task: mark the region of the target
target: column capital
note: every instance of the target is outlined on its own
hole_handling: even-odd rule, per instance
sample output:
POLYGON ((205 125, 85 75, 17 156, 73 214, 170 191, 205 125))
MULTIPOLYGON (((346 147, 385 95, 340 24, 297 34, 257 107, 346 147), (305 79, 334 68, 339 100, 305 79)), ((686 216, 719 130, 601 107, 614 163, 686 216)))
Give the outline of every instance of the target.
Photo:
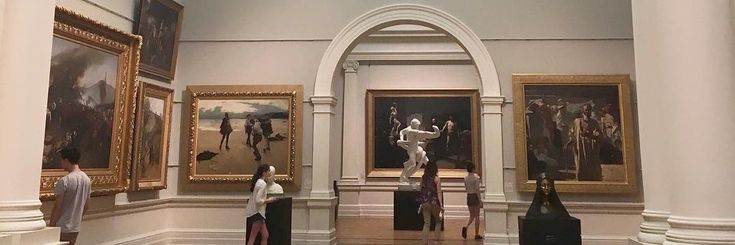
POLYGON ((502 114, 502 106, 505 100, 505 96, 482 96, 481 95, 480 100, 482 107, 482 114, 502 114))
POLYGON ((330 114, 334 115, 335 114, 334 109, 336 105, 337 101, 336 97, 329 95, 327 96, 312 96, 310 99, 314 109, 312 114, 330 114))
POLYGON ((356 73, 358 69, 359 65, 359 62, 355 60, 346 60, 342 65, 342 67, 345 71, 347 73, 356 73))

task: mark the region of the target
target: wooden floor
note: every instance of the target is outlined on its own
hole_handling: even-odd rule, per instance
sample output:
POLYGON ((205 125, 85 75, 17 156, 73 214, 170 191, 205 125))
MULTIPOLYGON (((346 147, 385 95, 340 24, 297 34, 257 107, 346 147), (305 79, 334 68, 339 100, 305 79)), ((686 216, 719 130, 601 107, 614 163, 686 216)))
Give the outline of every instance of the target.
MULTIPOLYGON (((421 231, 394 231, 392 217, 380 218, 348 217, 340 217, 337 222, 337 238, 338 244, 381 245, 414 245, 421 244, 421 231)), ((482 244, 482 240, 464 240, 461 236, 461 227, 466 224, 467 220, 455 219, 447 219, 445 222, 445 231, 443 231, 442 238, 435 244, 458 244, 477 245, 482 244)), ((468 231, 468 238, 474 238, 474 223, 468 231)), ((479 233, 483 232, 482 221, 479 233)), ((434 237, 432 232, 430 239, 434 237)))

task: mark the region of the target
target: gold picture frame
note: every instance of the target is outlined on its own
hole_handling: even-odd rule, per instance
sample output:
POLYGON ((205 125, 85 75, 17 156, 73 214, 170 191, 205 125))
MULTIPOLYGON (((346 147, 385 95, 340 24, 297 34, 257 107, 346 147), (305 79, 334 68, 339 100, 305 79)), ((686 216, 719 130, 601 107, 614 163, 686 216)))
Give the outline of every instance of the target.
POLYGON ((303 85, 196 85, 187 87, 187 94, 189 101, 189 173, 188 178, 189 182, 204 183, 248 183, 259 163, 267 163, 276 167, 275 180, 287 190, 294 191, 300 187, 301 177, 303 90, 303 85))
POLYGON ((140 67, 143 75, 169 82, 174 79, 175 75, 180 34, 183 17, 183 6, 172 0, 140 0, 140 9, 136 26, 136 33, 144 37, 142 45, 140 67))
MULTIPOLYGON (((410 119, 417 118, 422 122, 421 129, 431 131, 431 121, 441 129, 451 115, 456 128, 456 133, 450 134, 445 130, 438 139, 428 140, 425 149, 430 161, 436 161, 439 168, 439 176, 443 178, 462 178, 467 175, 466 166, 469 163, 475 164, 475 173, 482 174, 479 112, 479 92, 475 90, 448 90, 368 90, 366 98, 366 172, 368 178, 399 178, 403 167, 405 150, 394 144, 399 130, 406 127, 410 119), (401 125, 393 130, 389 116, 391 106, 396 106, 396 117, 401 125), (393 139, 389 136, 394 133, 393 139)), ((420 176, 424 173, 422 167, 413 177, 420 176)))
POLYGON ((165 189, 167 186, 167 177, 168 159, 170 136, 171 118, 173 99, 173 89, 163 87, 141 82, 138 97, 136 117, 134 160, 132 165, 131 190, 150 190, 165 189))
POLYGON ((132 149, 134 114, 136 102, 135 98, 141 37, 121 31, 63 8, 57 7, 55 13, 50 84, 40 192, 41 198, 45 200, 54 198, 53 190, 57 181, 67 173, 59 167, 59 151, 65 147, 77 147, 82 154, 80 166, 92 180, 92 195, 96 196, 123 192, 128 188, 129 171, 132 149))
POLYGON ((517 184, 519 191, 535 191, 535 176, 544 171, 555 179, 556 189, 561 192, 596 193, 634 193, 638 191, 636 168, 635 137, 630 92, 630 75, 541 75, 513 74, 515 143, 517 184))

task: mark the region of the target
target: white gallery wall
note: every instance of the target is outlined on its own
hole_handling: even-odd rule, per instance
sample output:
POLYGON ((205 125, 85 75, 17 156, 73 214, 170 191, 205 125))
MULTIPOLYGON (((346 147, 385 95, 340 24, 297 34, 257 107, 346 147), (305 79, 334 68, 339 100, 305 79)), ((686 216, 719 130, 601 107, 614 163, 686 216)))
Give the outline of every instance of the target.
MULTIPOLYGON (((190 185, 182 178, 188 170, 185 139, 187 122, 182 114, 189 106, 181 104, 186 85, 273 84, 300 84, 304 85, 303 142, 303 181, 301 191, 287 194, 294 197, 293 229, 296 242, 305 240, 309 224, 307 201, 312 181, 312 154, 313 146, 313 108, 307 99, 312 95, 316 73, 325 50, 339 31, 359 15, 396 1, 322 0, 318 1, 294 0, 259 1, 221 0, 216 1, 178 0, 185 7, 175 80, 169 84, 142 77, 141 80, 175 89, 168 173, 168 189, 93 198, 90 214, 85 217, 80 238, 81 244, 129 243, 136 244, 161 241, 200 242, 219 237, 218 243, 238 243, 244 236, 244 209, 247 193, 244 185, 234 185, 230 191, 218 191, 209 186, 190 185)), ((539 1, 535 0, 407 1, 400 3, 415 3, 438 8, 461 20, 479 36, 495 63, 505 101, 502 111, 503 142, 502 146, 504 192, 510 209, 507 213, 507 232, 517 237, 517 215, 523 215, 531 200, 531 194, 515 192, 515 174, 512 83, 512 73, 595 74, 630 74, 635 82, 634 59, 630 1, 590 0, 539 1)), ((356 73, 363 89, 476 89, 480 86, 478 72, 469 60, 444 62, 399 61, 395 62, 361 61, 356 73)), ((582 232, 587 244, 627 244, 626 239, 637 234, 643 203, 642 194, 564 194, 560 195, 571 214, 582 220, 582 232)), ((365 179, 363 175, 360 181, 341 186, 340 215, 385 216, 392 214, 392 181, 365 179)), ((365 120, 364 117, 342 119, 344 100, 364 98, 345 98, 343 84, 339 82, 334 91, 337 101, 332 129, 331 161, 341 162, 342 168, 330 168, 330 176, 313 176, 320 179, 341 180, 346 168, 365 169, 365 160, 342 162, 346 155, 366 153, 343 151, 343 144, 365 144, 364 131, 343 127, 343 120, 365 120), (351 137, 342 137, 343 131, 351 137)), ((132 31, 138 2, 134 0, 58 0, 59 5, 125 31, 132 31)), ((407 49, 419 52, 427 52, 439 49, 461 51, 458 45, 442 40, 432 44, 416 38, 397 43, 376 41, 358 44, 354 53, 407 49)), ((458 181, 447 181, 448 215, 458 218, 465 216, 463 187, 458 181)), ((51 203, 44 203, 44 213, 48 213, 51 203)))

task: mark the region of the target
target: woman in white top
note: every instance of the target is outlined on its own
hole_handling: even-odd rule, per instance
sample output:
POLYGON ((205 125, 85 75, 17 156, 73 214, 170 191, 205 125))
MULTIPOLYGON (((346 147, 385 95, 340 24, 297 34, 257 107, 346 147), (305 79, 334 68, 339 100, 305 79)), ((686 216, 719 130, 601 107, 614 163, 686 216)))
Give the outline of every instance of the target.
POLYGON ((256 236, 260 233, 261 237, 261 245, 266 245, 268 242, 268 238, 269 234, 265 223, 266 211, 266 204, 273 202, 277 199, 273 198, 267 198, 266 186, 268 178, 272 178, 272 174, 270 172, 270 166, 266 164, 262 164, 257 169, 251 181, 250 191, 252 192, 245 211, 248 222, 254 222, 250 231, 250 236, 246 245, 254 245, 256 236))
POLYGON ((471 163, 467 165, 467 169, 468 175, 464 178, 467 195, 467 204, 470 214, 469 220, 466 226, 463 227, 461 234, 463 238, 467 239, 467 229, 474 220, 475 223, 475 235, 474 240, 480 240, 484 238, 479 235, 479 212, 482 206, 482 203, 479 198, 480 192, 480 178, 474 171, 475 166, 471 163))

